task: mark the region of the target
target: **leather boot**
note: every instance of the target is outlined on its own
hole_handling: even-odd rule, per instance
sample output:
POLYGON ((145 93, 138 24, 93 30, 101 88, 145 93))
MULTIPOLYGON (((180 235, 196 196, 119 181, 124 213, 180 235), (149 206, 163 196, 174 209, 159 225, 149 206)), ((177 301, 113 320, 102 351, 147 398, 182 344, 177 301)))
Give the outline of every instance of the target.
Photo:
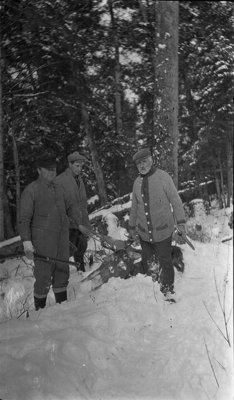
POLYGON ((64 292, 55 293, 54 292, 55 296, 56 303, 61 303, 67 300, 67 291, 62 291, 64 292))
POLYGON ((38 298, 34 296, 34 301, 35 309, 36 311, 40 309, 45 308, 46 302, 46 297, 44 298, 38 298))

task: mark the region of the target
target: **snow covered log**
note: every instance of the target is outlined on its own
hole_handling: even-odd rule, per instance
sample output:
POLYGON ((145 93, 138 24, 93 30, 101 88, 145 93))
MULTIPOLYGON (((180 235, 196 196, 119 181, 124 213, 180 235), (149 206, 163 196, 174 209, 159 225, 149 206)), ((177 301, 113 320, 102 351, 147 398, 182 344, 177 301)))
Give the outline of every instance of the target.
POLYGON ((0 248, 16 243, 21 241, 21 237, 20 236, 17 236, 12 238, 2 241, 1 243, 0 241, 0 248))
POLYGON ((23 247, 20 236, 17 236, 10 239, 0 242, 0 262, 5 260, 5 257, 14 256, 23 253, 23 247))

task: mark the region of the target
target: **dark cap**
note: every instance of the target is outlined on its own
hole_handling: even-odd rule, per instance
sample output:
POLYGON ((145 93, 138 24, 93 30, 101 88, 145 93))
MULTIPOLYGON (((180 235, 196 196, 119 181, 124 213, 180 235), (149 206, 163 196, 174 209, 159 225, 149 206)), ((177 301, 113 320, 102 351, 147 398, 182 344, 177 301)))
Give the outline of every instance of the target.
POLYGON ((68 155, 67 160, 68 158, 68 162, 74 162, 76 161, 85 162, 89 161, 85 158, 87 157, 85 157, 76 151, 68 155))
POLYGON ((40 155, 36 159, 36 167, 39 168, 55 168, 56 166, 56 157, 52 154, 46 154, 48 153, 40 155))
POLYGON ((141 161, 141 160, 150 156, 151 156, 151 153, 149 148, 146 148, 142 149, 137 152, 133 155, 133 160, 136 164, 141 161))

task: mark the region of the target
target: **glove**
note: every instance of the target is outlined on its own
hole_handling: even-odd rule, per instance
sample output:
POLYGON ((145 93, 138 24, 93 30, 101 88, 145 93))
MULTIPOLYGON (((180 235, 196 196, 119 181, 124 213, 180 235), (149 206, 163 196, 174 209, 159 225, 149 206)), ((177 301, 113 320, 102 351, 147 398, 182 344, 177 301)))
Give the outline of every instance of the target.
POLYGON ((34 260, 34 256, 33 254, 35 250, 31 241, 24 241, 23 243, 24 251, 25 255, 28 259, 33 261, 34 260))
POLYGON ((182 244, 181 245, 186 243, 184 236, 185 238, 186 236, 186 231, 185 226, 184 224, 180 224, 179 226, 178 224, 178 228, 181 233, 181 234, 177 231, 174 233, 173 238, 178 244, 182 244))

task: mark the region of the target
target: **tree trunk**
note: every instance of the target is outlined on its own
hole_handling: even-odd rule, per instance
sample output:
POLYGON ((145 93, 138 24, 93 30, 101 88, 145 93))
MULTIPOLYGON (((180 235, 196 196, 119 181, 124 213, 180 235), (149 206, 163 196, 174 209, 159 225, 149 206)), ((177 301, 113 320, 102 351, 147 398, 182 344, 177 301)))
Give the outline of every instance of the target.
POLYGON ((121 95, 121 74, 120 70, 119 49, 119 39, 118 28, 115 21, 114 13, 113 8, 113 4, 112 0, 108 0, 109 10, 110 12, 112 29, 114 41, 115 55, 115 102, 116 124, 116 131, 117 135, 121 135, 122 133, 123 127, 122 116, 121 95))
POLYGON ((155 73, 154 94, 154 127, 155 137, 159 135, 161 141, 162 151, 161 157, 165 160, 164 164, 173 177, 176 187, 178 187, 178 25, 179 13, 178 1, 155 1, 155 54, 154 69, 155 73))
POLYGON ((227 177, 228 191, 228 195, 227 206, 230 207, 230 200, 231 198, 233 202, 233 149, 233 139, 232 134, 233 136, 232 130, 231 130, 228 135, 226 144, 227 162, 227 177))
POLYGON ((3 126, 2 121, 3 117, 2 110, 2 79, 1 81, 2 75, 1 71, 2 67, 1 46, 1 40, 0 42, 0 240, 4 240, 4 166, 3 145, 3 126))
POLYGON ((18 233, 19 218, 20 198, 20 174, 19 163, 18 150, 16 141, 14 133, 14 129, 15 128, 11 129, 11 133, 13 145, 13 154, 15 170, 16 184, 16 232, 18 233))
POLYGON ((92 159, 94 170, 95 175, 97 180, 98 189, 100 198, 101 205, 105 205, 107 202, 107 196, 104 179, 101 166, 99 162, 99 159, 96 147, 92 137, 91 128, 90 129, 89 118, 88 113, 85 105, 83 103, 82 106, 82 115, 84 123, 86 135, 88 141, 92 159))
POLYGON ((199 170, 197 170, 195 171, 196 179, 196 185, 197 193, 198 193, 200 198, 203 199, 203 194, 202 189, 200 185, 201 181, 200 177, 200 173, 199 170))
POLYGON ((9 201, 7 196, 8 195, 4 194, 4 226, 5 238, 7 239, 15 236, 15 234, 13 226, 12 216, 9 205, 9 201))
POLYGON ((224 207, 226 207, 225 189, 224 183, 223 170, 221 159, 221 155, 219 150, 218 155, 218 160, 220 172, 220 183, 221 191, 221 195, 223 202, 224 207))
POLYGON ((222 199, 221 192, 219 179, 217 174, 215 171, 215 182, 217 194, 218 197, 219 207, 221 209, 223 208, 223 204, 222 199))
POLYGON ((223 203, 221 193, 220 184, 218 175, 216 167, 216 159, 214 154, 213 159, 213 165, 215 181, 216 190, 219 204, 219 208, 222 209, 223 207, 223 203))
POLYGON ((144 23, 148 23, 148 20, 146 8, 144 4, 143 5, 142 0, 138 0, 139 7, 143 18, 144 23))

